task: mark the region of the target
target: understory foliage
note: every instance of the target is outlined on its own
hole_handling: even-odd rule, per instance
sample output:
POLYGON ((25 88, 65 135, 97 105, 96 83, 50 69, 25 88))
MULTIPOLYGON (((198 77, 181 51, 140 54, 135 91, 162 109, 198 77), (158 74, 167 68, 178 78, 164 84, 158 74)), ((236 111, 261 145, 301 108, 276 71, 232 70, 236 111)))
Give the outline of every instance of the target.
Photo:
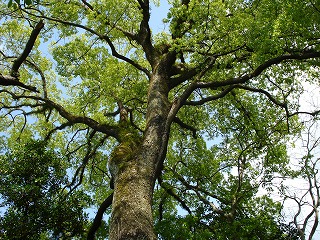
POLYGON ((3 215, 0 219, 0 235, 1 239, 48 239, 56 238, 63 239, 70 239, 75 236, 82 235, 86 224, 87 217, 83 210, 90 202, 90 198, 81 191, 75 191, 69 194, 63 188, 67 181, 66 164, 63 158, 53 151, 46 148, 45 143, 33 140, 29 140, 24 143, 16 145, 11 149, 0 149, 4 152, 0 157, 1 170, 0 171, 0 188, 1 206, 3 211, 3 215))
POLYGON ((248 239, 311 240, 318 232, 320 198, 319 177, 319 133, 316 129, 320 111, 317 94, 319 89, 320 30, 320 2, 316 0, 122 0, 115 1, 83 0, 60 1, 56 0, 1 0, 0 5, 0 192, 0 238, 7 239, 159 239, 248 239), (292 214, 287 214, 288 203, 292 214))

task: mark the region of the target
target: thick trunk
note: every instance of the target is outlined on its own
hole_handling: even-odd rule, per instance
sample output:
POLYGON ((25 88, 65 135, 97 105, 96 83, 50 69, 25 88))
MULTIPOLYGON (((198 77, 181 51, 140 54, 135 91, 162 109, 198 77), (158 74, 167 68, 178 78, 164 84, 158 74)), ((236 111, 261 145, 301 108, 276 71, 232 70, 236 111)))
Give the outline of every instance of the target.
POLYGON ((153 230, 152 207, 153 177, 153 169, 145 164, 141 164, 141 160, 137 160, 140 158, 135 158, 127 161, 121 166, 115 178, 115 185, 112 209, 112 214, 110 226, 110 231, 109 240, 118 240, 143 239, 152 240, 156 239, 153 230))
POLYGON ((123 148, 123 152, 128 150, 132 152, 124 155, 116 156, 111 165, 112 170, 114 174, 114 194, 112 206, 112 213, 110 225, 110 231, 109 240, 121 240, 140 239, 152 240, 156 239, 153 227, 152 206, 152 202, 153 190, 159 163, 165 157, 168 131, 165 127, 169 109, 167 83, 166 75, 154 74, 150 82, 148 100, 148 106, 146 118, 146 129, 142 140, 131 143, 127 141, 130 137, 124 137, 124 143, 120 144, 118 151, 123 148), (127 147, 122 147, 121 144, 127 144, 127 147))

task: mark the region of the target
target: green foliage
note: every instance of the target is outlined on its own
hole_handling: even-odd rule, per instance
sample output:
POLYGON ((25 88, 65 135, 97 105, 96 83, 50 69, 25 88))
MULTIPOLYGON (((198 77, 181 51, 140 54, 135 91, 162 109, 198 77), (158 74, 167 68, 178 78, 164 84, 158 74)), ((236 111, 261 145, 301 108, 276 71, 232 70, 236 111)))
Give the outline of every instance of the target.
MULTIPOLYGON (((21 2, 20 0, 16 0, 12 1, 14 0, 9 0, 8 5, 8 7, 12 7, 12 6, 16 8, 18 6, 22 3, 21 2)), ((34 0, 36 1, 30 0, 25 0, 23 1, 26 6, 27 4, 27 6, 32 4, 34 2, 39 3, 39 0, 34 0)))
POLYGON ((245 205, 240 208, 236 218, 231 221, 226 218, 213 213, 207 208, 199 205, 195 216, 185 215, 183 211, 179 210, 180 214, 178 214, 172 210, 172 206, 169 206, 169 200, 165 203, 166 207, 166 211, 162 216, 161 221, 156 221, 156 230, 160 239, 230 239, 258 239, 271 240, 275 239, 280 240, 298 240, 300 239, 296 228, 283 223, 280 219, 279 211, 281 206, 267 197, 261 197, 246 203, 245 205))
POLYGON ((6 153, 0 157, 1 168, 0 173, 0 186, 1 205, 5 211, 0 220, 1 233, 0 234, 2 239, 40 239, 40 236, 57 237, 66 239, 83 234, 87 218, 82 209, 88 204, 89 198, 81 191, 76 191, 69 194, 61 188, 67 183, 67 174, 64 159, 56 152, 47 148, 44 142, 31 140, 18 144, 13 149, 5 149, 6 153))
MULTIPOLYGON (((1 219, 0 237, 9 238, 47 239, 54 237, 82 236, 87 218, 82 212, 89 202, 86 194, 91 195, 95 209, 111 194, 109 169, 114 174, 142 152, 138 159, 146 162, 137 172, 143 173, 145 166, 163 166, 158 161, 165 156, 163 169, 153 169, 155 183, 153 212, 155 219, 155 228, 160 239, 297 239, 296 229, 281 223, 281 206, 268 195, 274 190, 274 178, 308 177, 309 167, 303 171, 291 169, 288 143, 301 132, 302 126, 297 111, 302 111, 301 100, 305 81, 319 86, 320 23, 318 1, 296 0, 168 0, 169 7, 163 32, 151 25, 155 11, 143 1, 124 0, 114 1, 1 0, 0 25, 0 77, 10 75, 12 63, 24 50, 34 26, 41 18, 45 25, 26 60, 19 69, 19 81, 37 87, 40 93, 30 92, 15 86, 0 85, 0 134, 7 136, 0 139, 1 145, 8 145, 8 149, 1 149, 0 192, 5 212, 1 219), (68 194, 61 188, 69 182, 72 177, 71 187, 81 184, 81 190, 68 194), (119 121, 120 104, 129 112, 126 123, 119 121), (31 137, 47 138, 50 148, 40 141, 22 142, 31 137), (166 131, 170 131, 168 143, 166 146, 166 131), (306 54, 315 54, 316 57, 304 58, 306 54), (146 153, 146 145, 152 154, 146 153), (15 143, 19 138, 23 144, 15 143), (160 152, 152 152, 153 148, 160 152)), ((106 220, 97 237, 105 238, 109 226, 106 220)), ((154 6, 163 6, 165 1, 153 0, 154 6)), ((312 114, 316 121, 317 111, 312 114)), ((308 157, 299 160, 307 161, 308 157)))
POLYGON ((273 239, 286 240, 300 239, 295 228, 290 229, 288 225, 282 224, 280 216, 280 204, 274 202, 269 197, 263 196, 265 197, 258 197, 253 200, 250 200, 242 206, 236 218, 232 221, 226 221, 225 219, 218 217, 212 222, 212 228, 217 230, 214 232, 215 239, 226 239, 228 238, 233 239, 237 238, 242 239, 264 239, 269 240, 273 239))

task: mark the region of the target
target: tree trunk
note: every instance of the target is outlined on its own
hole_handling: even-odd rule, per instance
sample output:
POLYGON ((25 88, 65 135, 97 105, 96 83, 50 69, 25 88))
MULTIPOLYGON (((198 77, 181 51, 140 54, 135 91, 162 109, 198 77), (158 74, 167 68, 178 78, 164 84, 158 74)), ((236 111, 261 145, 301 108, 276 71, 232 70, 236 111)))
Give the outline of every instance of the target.
MULTIPOLYGON (((152 212, 152 200, 154 184, 156 179, 159 163, 165 158, 168 135, 168 129, 165 128, 169 110, 167 82, 167 78, 165 74, 161 74, 155 73, 150 81, 148 99, 148 104, 146 118, 146 128, 144 134, 143 139, 134 143, 125 143, 131 147, 124 147, 129 149, 133 154, 122 155, 121 159, 113 162, 114 182, 114 194, 112 206, 112 214, 111 218, 109 240, 140 240, 144 239, 149 240, 155 240, 156 236, 154 232, 152 212)), ((125 142, 131 137, 124 137, 125 142)))
POLYGON ((143 239, 152 240, 156 239, 153 230, 152 206, 153 180, 153 169, 145 164, 143 164, 139 158, 133 158, 125 162, 119 170, 117 175, 114 180, 115 182, 115 186, 112 207, 112 214, 111 219, 109 240, 124 240, 143 239))

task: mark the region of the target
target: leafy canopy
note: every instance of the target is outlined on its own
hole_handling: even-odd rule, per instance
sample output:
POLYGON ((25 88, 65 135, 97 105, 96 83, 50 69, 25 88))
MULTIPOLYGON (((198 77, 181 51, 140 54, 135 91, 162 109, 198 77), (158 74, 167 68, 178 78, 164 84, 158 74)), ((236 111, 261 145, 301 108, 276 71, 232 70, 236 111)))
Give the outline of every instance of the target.
MULTIPOLYGON (((274 178, 278 176, 285 178, 292 175, 287 147, 291 137, 299 133, 303 127, 297 116, 303 112, 317 119, 318 111, 308 112, 300 107, 300 97, 304 90, 304 81, 319 85, 319 5, 311 1, 301 0, 231 0, 227 1, 215 0, 168 1, 170 5, 167 18, 163 20, 166 28, 162 33, 150 28, 149 9, 156 8, 147 1, 42 1, 13 1, 1 1, 1 74, 10 75, 12 60, 18 58, 38 23, 45 22, 25 62, 19 69, 19 85, 8 84, 0 90, 2 122, 0 130, 6 133, 7 140, 15 150, 15 139, 35 135, 48 140, 51 149, 58 149, 67 159, 66 164, 61 167, 64 172, 69 166, 74 176, 68 183, 59 172, 53 173, 60 185, 67 184, 74 188, 80 188, 90 194, 96 206, 100 205, 113 190, 105 187, 112 184, 108 160, 112 157, 114 149, 120 149, 118 141, 130 131, 140 141, 151 124, 147 120, 150 115, 163 109, 168 110, 170 131, 162 172, 155 185, 153 210, 155 218, 155 227, 160 238, 167 239, 222 239, 239 234, 244 239, 258 237, 263 226, 267 230, 261 238, 272 239, 296 236, 296 230, 281 224, 280 205, 271 200, 270 193, 259 197, 259 190, 263 188, 272 192, 274 178), (151 88, 151 82, 159 76, 163 77, 164 94, 156 88, 151 88), (120 110, 127 110, 127 125, 121 123, 120 110), (159 99, 157 107, 150 109, 152 97, 159 99)), ((45 184, 50 180, 49 168, 55 169, 55 161, 46 162, 43 158, 45 164, 39 168, 45 175, 34 176, 45 184)), ((22 162, 22 170, 30 167, 28 162, 22 162)), ((10 158, 3 158, 4 166, 8 166, 10 158)), ((14 194, 12 202, 19 198, 14 194)), ((40 195, 50 194, 43 190, 40 195)))

